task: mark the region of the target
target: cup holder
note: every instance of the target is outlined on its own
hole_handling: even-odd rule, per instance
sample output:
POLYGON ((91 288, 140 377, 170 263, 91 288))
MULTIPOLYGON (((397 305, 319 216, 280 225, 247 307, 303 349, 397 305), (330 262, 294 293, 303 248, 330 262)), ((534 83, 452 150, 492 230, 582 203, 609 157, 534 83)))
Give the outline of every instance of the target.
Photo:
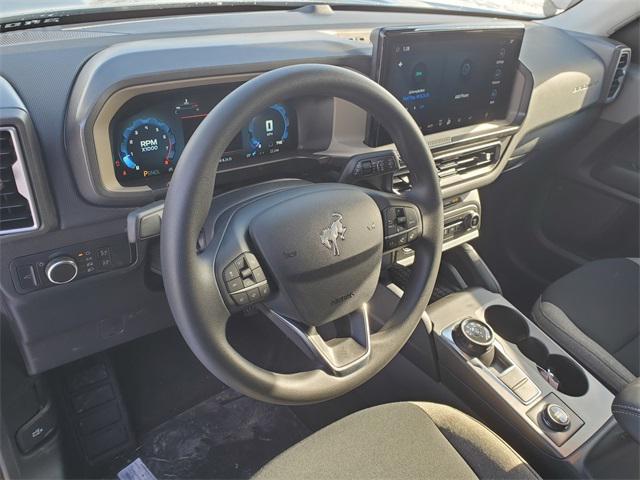
POLYGON ((526 319, 512 308, 501 305, 491 305, 484 312, 485 320, 500 337, 509 342, 515 344, 523 355, 537 365, 540 375, 554 388, 560 392, 572 396, 581 396, 587 393, 588 387, 588 381, 581 367, 571 359, 565 356, 557 354, 550 354, 546 346, 542 341, 530 336, 530 331, 526 319))
POLYGON ((529 337, 517 343, 518 348, 524 356, 539 366, 544 366, 548 359, 549 355, 547 347, 539 340, 535 338, 529 337))
MULTIPOLYGON (((557 386, 552 384, 558 391, 567 395, 578 397, 587 393, 588 389, 588 381, 582 369, 572 360, 562 355, 552 354, 547 357, 545 364, 539 365, 545 370, 552 373, 557 382, 557 386)), ((545 377, 544 371, 540 373, 545 377)))
POLYGON ((529 337, 529 328, 525 319, 517 312, 511 308, 500 305, 491 305, 485 310, 484 314, 485 320, 499 336, 508 341, 517 344, 529 337))

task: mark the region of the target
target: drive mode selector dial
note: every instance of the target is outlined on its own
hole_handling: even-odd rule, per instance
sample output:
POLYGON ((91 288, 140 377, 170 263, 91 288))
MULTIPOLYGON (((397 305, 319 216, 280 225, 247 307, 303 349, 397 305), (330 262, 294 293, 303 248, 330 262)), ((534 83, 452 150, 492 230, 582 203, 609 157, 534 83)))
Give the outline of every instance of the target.
POLYGON ((73 258, 64 256, 66 257, 59 257, 52 260, 48 263, 45 269, 46 278, 52 283, 57 284, 65 284, 70 282, 75 279, 78 273, 78 268, 77 264, 73 258))
POLYGON ((546 406, 542 413, 542 418, 545 424, 551 429, 555 431, 564 431, 570 428, 571 422, 570 416, 568 414, 561 406, 551 403, 546 406))

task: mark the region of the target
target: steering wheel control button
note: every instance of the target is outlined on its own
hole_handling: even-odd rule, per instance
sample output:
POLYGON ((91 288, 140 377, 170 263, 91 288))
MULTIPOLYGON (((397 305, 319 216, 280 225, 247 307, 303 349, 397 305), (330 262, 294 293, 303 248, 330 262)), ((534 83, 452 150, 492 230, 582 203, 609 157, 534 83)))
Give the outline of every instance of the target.
POLYGON ((75 279, 78 274, 78 266, 75 260, 70 257, 60 257, 50 261, 45 268, 45 273, 47 278, 51 283, 58 284, 65 284, 70 282, 75 279))
POLYGON ((233 263, 223 270, 223 274, 224 280, 228 282, 236 278, 240 277, 240 274, 238 269, 234 263, 233 263))
POLYGON ((262 282, 266 280, 263 270, 259 267, 252 271, 253 277, 256 283, 258 283, 262 282))
POLYGON ((381 154, 378 153, 373 156, 369 155, 362 159, 349 163, 352 165, 350 173, 351 177, 356 178, 372 176, 377 176, 392 173, 398 170, 398 161, 395 154, 388 151, 381 154))
POLYGON ((247 295, 249 299, 250 302, 257 302, 261 297, 260 292, 258 287, 255 287, 247 291, 247 295))
POLYGON ((416 210, 411 207, 388 207, 383 212, 385 245, 385 250, 390 250, 404 246, 416 240, 419 234, 418 228, 418 216, 416 210))
POLYGON ((551 403, 546 406, 542 412, 542 419, 546 426, 555 431, 567 431, 571 425, 571 419, 568 413, 560 406, 553 403, 551 403))
POLYGON ((246 264, 251 270, 255 270, 261 267, 255 256, 251 253, 245 253, 244 255, 244 259, 246 264))
POLYGON ((237 306, 244 306, 249 305, 250 302, 247 293, 236 293, 238 294, 233 294, 232 297, 237 306))
POLYGON ((227 288, 230 293, 232 293, 240 290, 244 288, 243 282, 240 278, 236 278, 232 280, 227 282, 226 281, 227 288))
POLYGON ((259 289, 261 298, 263 299, 269 296, 270 292, 270 289, 268 284, 266 283, 258 287, 259 289))
POLYGON ((457 346, 465 353, 473 357, 479 357, 483 355, 493 348, 494 334, 490 326, 483 322, 477 319, 467 318, 461 322, 453 331, 453 338, 457 346))
POLYGON ((255 256, 251 253, 246 252, 239 256, 230 263, 223 271, 223 275, 228 292, 237 306, 246 306, 258 302, 270 294, 270 290, 264 272, 255 256))
POLYGON ((407 209, 406 212, 406 224, 407 228, 412 228, 417 227, 418 223, 417 220, 417 216, 416 212, 412 209, 407 209))

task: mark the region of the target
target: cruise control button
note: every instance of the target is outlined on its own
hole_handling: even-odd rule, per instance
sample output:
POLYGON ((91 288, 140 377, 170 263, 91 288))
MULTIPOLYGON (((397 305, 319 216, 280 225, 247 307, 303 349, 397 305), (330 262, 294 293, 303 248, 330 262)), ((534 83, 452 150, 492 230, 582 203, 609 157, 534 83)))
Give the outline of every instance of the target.
POLYGON ((417 226, 417 217, 416 212, 412 209, 407 209, 406 214, 406 220, 407 218, 406 224, 408 228, 413 228, 413 227, 417 226))
POLYGON ((240 256, 234 260, 234 264, 237 268, 239 272, 246 268, 246 264, 244 256, 240 255, 242 256, 240 256))
POLYGON ((223 272, 223 276, 225 281, 229 281, 236 278, 240 276, 239 271, 235 264, 236 263, 233 263, 226 268, 225 268, 223 272))
POLYGON ((236 294, 233 294, 232 297, 235 303, 239 306, 243 306, 249 304, 249 298, 247 294, 248 293, 240 293, 236 294))
POLYGON ((270 288, 268 284, 265 284, 258 287, 260 292, 261 298, 266 298, 270 293, 270 288))
POLYGON ((408 241, 408 236, 405 232, 405 234, 403 234, 398 237, 398 243, 399 245, 403 245, 407 243, 408 241))
POLYGON ((265 280, 266 279, 263 270, 259 267, 252 271, 253 277, 256 282, 259 283, 265 280))
POLYGON ((228 291, 231 293, 235 292, 244 288, 243 282, 240 278, 236 278, 226 283, 228 291))
POLYGON ((244 288, 247 288, 255 285, 257 283, 251 278, 245 278, 242 280, 244 288))
POLYGON ((407 240, 408 242, 412 242, 416 240, 418 236, 418 232, 416 228, 415 230, 409 231, 407 235, 407 240))
POLYGON ((260 267, 260 265, 257 259, 254 254, 248 253, 244 255, 245 261, 247 265, 250 269, 254 270, 259 267, 260 267))
POLYGON ((246 292, 248 296, 250 302, 254 302, 259 301, 261 297, 260 292, 258 287, 256 287, 246 292))

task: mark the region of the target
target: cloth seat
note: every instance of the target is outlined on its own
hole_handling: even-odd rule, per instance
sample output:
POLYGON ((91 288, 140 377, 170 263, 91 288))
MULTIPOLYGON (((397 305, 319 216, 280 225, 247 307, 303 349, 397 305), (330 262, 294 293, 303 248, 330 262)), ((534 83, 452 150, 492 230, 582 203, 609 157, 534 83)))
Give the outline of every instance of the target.
POLYGON ((640 375, 640 259, 615 258, 590 262, 559 279, 548 287, 534 305, 532 313, 534 322, 611 390, 616 393, 640 375))
POLYGON ((476 420, 457 410, 447 406, 428 403, 403 402, 382 405, 357 412, 317 432, 289 449, 262 468, 254 478, 263 479, 438 479, 446 478, 467 479, 538 479, 538 475, 520 456, 499 437, 476 420))

